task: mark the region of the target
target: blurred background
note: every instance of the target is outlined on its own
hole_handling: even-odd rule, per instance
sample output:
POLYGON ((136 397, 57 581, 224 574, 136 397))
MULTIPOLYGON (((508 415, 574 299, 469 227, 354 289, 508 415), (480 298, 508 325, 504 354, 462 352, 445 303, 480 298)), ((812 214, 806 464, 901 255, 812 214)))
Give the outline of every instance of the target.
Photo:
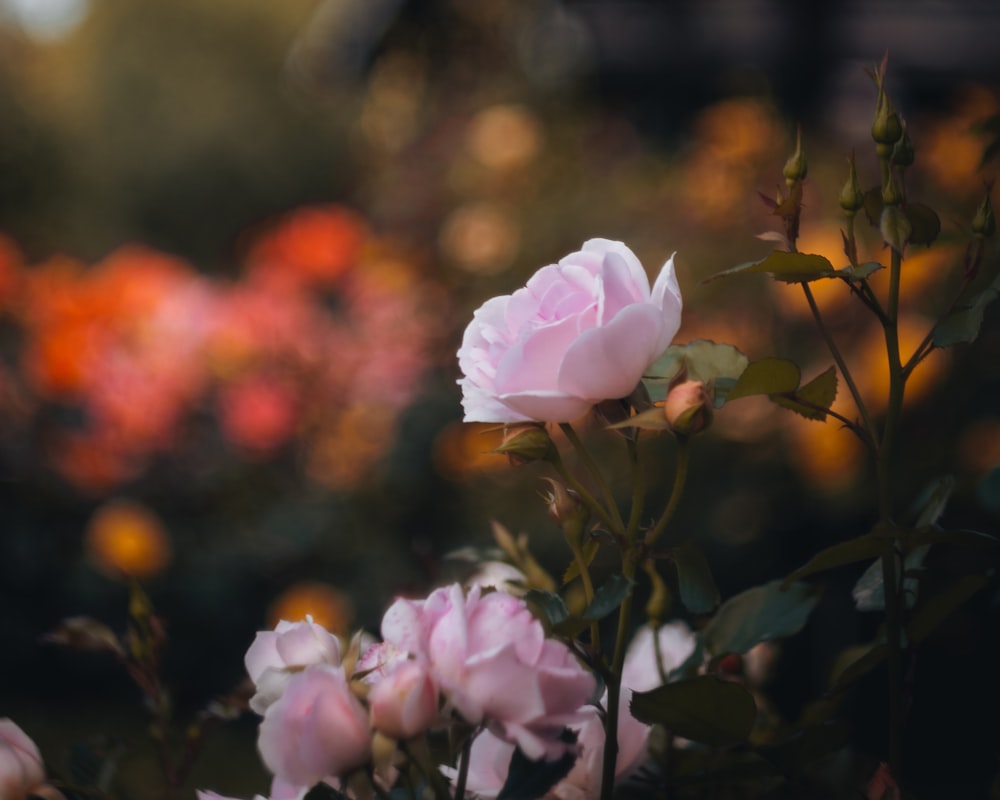
MULTIPOLYGON (((800 124, 810 164, 800 248, 843 264, 838 197, 853 152, 866 189, 879 180, 869 135, 875 90, 865 72, 889 52, 888 89, 917 149, 907 191, 939 212, 943 231, 934 248, 911 248, 904 278, 903 348, 912 351, 960 280, 971 218, 998 166, 988 155, 1000 108, 1000 9, 984 2, 597 1, 401 0, 0 0, 0 671, 0 716, 12 716, 40 743, 53 773, 65 775, 122 742, 117 790, 123 798, 146 798, 156 759, 133 735, 146 724, 138 693, 107 654, 68 652, 38 640, 66 617, 84 614, 125 630, 129 575, 142 581, 170 636, 164 668, 182 721, 243 678, 242 656, 256 630, 308 613, 336 629, 376 628, 389 600, 457 576, 452 550, 492 547, 491 520, 530 534, 531 550, 557 575, 567 558, 537 496, 544 472, 488 454, 496 435, 462 423, 454 353, 474 309, 595 236, 625 240, 652 274, 674 250, 686 309, 678 342, 704 338, 733 343, 752 359, 775 355, 796 359, 808 379, 830 366, 800 291, 756 275, 702 284, 713 273, 770 252, 755 236, 777 226, 757 192, 774 194, 800 124)), ((677 524, 706 550, 724 597, 789 571, 825 545, 869 530, 874 500, 863 450, 835 421, 809 422, 767 403, 744 400, 725 408, 695 449, 693 472, 677 524)), ((996 532, 1000 509, 1000 325, 989 310, 978 342, 930 357, 909 387, 899 490, 901 506, 937 477, 953 475, 956 489, 941 524, 996 532)), ((933 797, 945 787, 986 787, 999 767, 1000 739, 973 735, 972 721, 1000 708, 996 683, 998 604, 995 588, 977 595, 920 652, 910 771, 933 797)), ((823 688, 837 652, 874 635, 878 620, 854 612, 849 595, 858 570, 837 573, 809 628, 787 645, 771 690, 780 715, 792 721, 823 688)), ((881 330, 838 282, 826 281, 815 291, 874 409, 887 386, 879 354, 881 330)), ((253 751, 253 719, 222 727, 191 783, 246 797, 265 788, 253 751)), ((876 672, 843 711, 858 723, 851 745, 873 763, 884 756, 883 675, 876 672)), ((647 442, 651 503, 664 501, 673 445, 658 437, 647 442)), ((949 551, 929 559, 942 584, 969 565, 949 551)), ((880 238, 862 222, 862 260, 881 258, 880 238)), ((623 455, 612 441, 601 454, 612 467, 623 455)), ((851 418, 855 412, 844 390, 834 407, 851 418)), ((983 273, 996 274, 995 242, 983 273)))

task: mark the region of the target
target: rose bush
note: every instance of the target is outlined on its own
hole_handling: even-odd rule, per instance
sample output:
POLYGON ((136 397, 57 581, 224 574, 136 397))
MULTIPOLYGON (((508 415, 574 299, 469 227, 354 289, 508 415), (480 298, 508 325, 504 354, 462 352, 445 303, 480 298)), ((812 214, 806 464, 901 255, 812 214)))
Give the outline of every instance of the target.
POLYGON ((538 271, 523 288, 510 295, 493 298, 476 311, 458 351, 465 421, 506 423, 524 421, 567 422, 585 415, 596 402, 630 395, 646 368, 662 354, 679 328, 682 304, 672 257, 664 264, 651 290, 648 277, 635 254, 624 243, 592 238, 578 251, 538 271))

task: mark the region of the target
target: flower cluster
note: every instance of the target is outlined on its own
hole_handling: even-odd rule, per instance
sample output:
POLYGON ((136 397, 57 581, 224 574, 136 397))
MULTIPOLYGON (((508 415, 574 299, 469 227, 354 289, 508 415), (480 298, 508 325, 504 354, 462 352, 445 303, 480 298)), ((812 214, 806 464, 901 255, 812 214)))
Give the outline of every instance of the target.
MULTIPOLYGON (((382 641, 363 644, 359 635, 348 647, 314 621, 280 622, 274 631, 260 632, 246 654, 246 668, 257 689, 249 705, 262 716, 258 744, 263 762, 274 776, 270 800, 299 798, 320 781, 339 787, 353 774, 377 768, 379 743, 407 741, 455 724, 474 733, 469 755, 467 792, 481 798, 497 797, 516 749, 532 760, 559 758, 572 748, 576 764, 550 795, 559 800, 594 798, 599 785, 604 738, 601 707, 607 707, 607 693, 595 704, 596 680, 564 643, 546 637, 542 626, 519 597, 473 584, 467 591, 457 584, 435 590, 422 600, 397 599, 382 619, 382 641), (570 745, 562 734, 567 728, 575 733, 575 745, 570 745)), ((657 668, 651 629, 642 629, 628 650, 622 696, 657 686, 662 675, 684 661, 695 647, 692 634, 681 622, 659 629, 661 664, 657 668)), ((631 717, 625 703, 620 706, 618 777, 627 776, 645 757, 649 727, 631 717)), ((458 770, 442 764, 439 771, 454 782, 458 770)), ((216 800, 220 795, 200 791, 201 800, 216 800)))
POLYGON ((60 256, 29 266, 12 246, 0 247, 0 313, 14 322, 14 370, 0 371, 0 410, 23 431, 39 429, 47 465, 81 488, 102 492, 142 475, 155 458, 193 459, 207 449, 220 452, 203 423, 209 417, 239 459, 263 459, 290 445, 302 448, 309 475, 334 488, 349 488, 365 475, 392 439, 396 416, 413 398, 443 332, 440 288, 420 276, 410 263, 394 255, 369 232, 361 217, 339 206, 304 208, 285 217, 248 242, 242 276, 232 281, 204 277, 182 260, 139 246, 124 247, 91 266, 60 256), (51 413, 51 408, 75 410, 73 415, 51 413))

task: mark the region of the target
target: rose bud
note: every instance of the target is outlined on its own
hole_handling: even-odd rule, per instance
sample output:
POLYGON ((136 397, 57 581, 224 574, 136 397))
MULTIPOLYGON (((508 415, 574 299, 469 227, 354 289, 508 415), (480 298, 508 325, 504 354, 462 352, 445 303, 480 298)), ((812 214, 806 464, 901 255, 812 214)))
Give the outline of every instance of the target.
POLYGON ((694 380, 687 380, 674 386, 669 390, 664 405, 664 414, 672 431, 679 435, 691 435, 701 432, 711 425, 713 414, 713 400, 705 382, 694 380))

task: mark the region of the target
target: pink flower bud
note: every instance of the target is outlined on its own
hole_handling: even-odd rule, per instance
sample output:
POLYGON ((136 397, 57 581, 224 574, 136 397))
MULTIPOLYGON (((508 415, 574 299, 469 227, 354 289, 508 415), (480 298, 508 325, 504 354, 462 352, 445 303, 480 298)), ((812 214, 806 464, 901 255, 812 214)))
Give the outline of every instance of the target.
POLYGON ((713 404, 710 392, 704 382, 695 380, 688 380, 673 386, 669 391, 664 404, 664 413, 667 421, 674 433, 681 435, 692 435, 703 431, 711 424, 713 415, 713 404))
POLYGON ((437 689, 425 666, 417 661, 406 661, 385 678, 376 684, 369 695, 372 727, 384 734, 395 739, 408 739, 426 730, 436 718, 438 713, 438 694, 437 689))
POLYGON ((0 719, 0 796, 6 800, 22 800, 43 783, 45 776, 40 752, 34 742, 26 735, 22 729, 9 719, 0 719))

